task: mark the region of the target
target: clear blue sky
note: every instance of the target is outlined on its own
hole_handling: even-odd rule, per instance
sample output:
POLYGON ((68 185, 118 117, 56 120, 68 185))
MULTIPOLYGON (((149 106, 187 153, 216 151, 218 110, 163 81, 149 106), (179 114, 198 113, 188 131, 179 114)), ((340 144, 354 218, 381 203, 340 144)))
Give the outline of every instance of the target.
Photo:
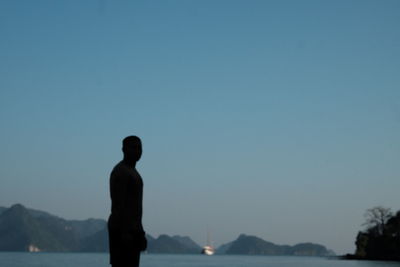
POLYGON ((1 0, 0 8, 0 206, 8 206, 18 202, 32 208, 45 210, 68 219, 107 218, 110 210, 108 180, 111 169, 121 158, 121 138, 134 133, 143 139, 144 155, 138 166, 145 182, 144 224, 147 232, 155 236, 162 233, 188 235, 201 244, 205 242, 208 227, 216 245, 233 240, 241 233, 253 234, 280 245, 307 241, 321 243, 339 253, 353 252, 355 236, 362 228, 364 210, 379 205, 400 210, 400 141, 400 1, 236 1, 230 0, 208 1, 13 1, 1 0))

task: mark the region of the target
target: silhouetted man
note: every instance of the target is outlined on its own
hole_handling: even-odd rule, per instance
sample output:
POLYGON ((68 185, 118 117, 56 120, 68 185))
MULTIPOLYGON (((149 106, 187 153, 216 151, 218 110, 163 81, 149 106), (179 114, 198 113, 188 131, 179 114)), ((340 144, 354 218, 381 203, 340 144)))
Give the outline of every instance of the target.
POLYGON ((114 267, 126 266, 135 267, 139 266, 140 256, 140 252, 146 250, 147 244, 142 222, 143 181, 136 169, 136 163, 141 158, 142 152, 142 147, 141 140, 136 136, 128 136, 123 140, 122 149, 124 156, 123 160, 117 164, 111 172, 110 181, 111 209, 111 214, 108 221, 110 260, 111 265, 114 267))

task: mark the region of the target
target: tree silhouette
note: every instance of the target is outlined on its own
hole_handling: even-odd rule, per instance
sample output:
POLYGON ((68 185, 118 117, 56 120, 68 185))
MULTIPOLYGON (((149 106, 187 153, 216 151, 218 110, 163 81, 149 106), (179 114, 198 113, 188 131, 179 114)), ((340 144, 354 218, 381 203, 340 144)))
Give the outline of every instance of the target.
POLYGON ((350 255, 350 258, 377 260, 396 260, 400 261, 400 210, 394 216, 390 210, 390 209, 379 206, 367 210, 365 214, 366 222, 363 224, 368 226, 366 230, 358 233, 356 240, 356 251, 354 256, 350 255))
POLYGON ((364 215, 365 219, 366 217, 366 221, 363 225, 367 225, 369 229, 373 229, 376 230, 378 235, 383 235, 386 222, 392 217, 392 213, 390 209, 391 208, 386 208, 381 206, 377 206, 367 210, 364 215))

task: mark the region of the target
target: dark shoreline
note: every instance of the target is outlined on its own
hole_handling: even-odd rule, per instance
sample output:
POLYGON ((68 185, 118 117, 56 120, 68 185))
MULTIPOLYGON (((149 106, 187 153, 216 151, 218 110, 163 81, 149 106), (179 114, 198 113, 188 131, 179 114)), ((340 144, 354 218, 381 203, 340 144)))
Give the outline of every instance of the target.
POLYGON ((346 260, 352 260, 369 261, 383 261, 400 262, 400 257, 396 258, 373 258, 363 257, 352 254, 345 254, 347 255, 338 256, 339 259, 346 260))

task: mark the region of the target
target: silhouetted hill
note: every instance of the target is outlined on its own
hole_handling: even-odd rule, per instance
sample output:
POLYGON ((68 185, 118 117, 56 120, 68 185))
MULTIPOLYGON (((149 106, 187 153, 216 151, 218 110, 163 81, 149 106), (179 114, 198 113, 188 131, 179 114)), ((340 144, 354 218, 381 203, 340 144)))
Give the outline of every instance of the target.
POLYGON ((192 251, 194 253, 200 253, 202 249, 202 247, 201 247, 189 237, 187 236, 182 236, 176 235, 172 237, 172 238, 176 240, 186 247, 188 251, 192 251))
POLYGON ((102 227, 104 228, 95 233, 91 235, 86 235, 83 239, 79 250, 83 252, 108 252, 108 232, 106 227, 102 227))
POLYGON ((146 238, 148 242, 152 242, 156 239, 155 238, 148 234, 146 234, 146 238))
POLYGON ((290 255, 313 256, 323 256, 332 255, 332 251, 328 251, 324 246, 316 244, 308 243, 304 243, 298 244, 294 246, 282 245, 278 245, 264 240, 255 236, 250 236, 241 234, 236 240, 230 243, 221 246, 217 251, 219 253, 225 252, 227 254, 257 255, 290 255))
POLYGON ((90 218, 91 219, 83 220, 84 221, 78 220, 73 220, 69 221, 70 226, 72 227, 79 237, 80 236, 81 238, 85 238, 95 234, 97 234, 102 231, 106 230, 107 222, 104 220, 100 219, 96 219, 90 218))
POLYGON ((3 212, 4 211, 8 208, 3 207, 0 207, 0 216, 3 212))
POLYGON ((276 245, 270 242, 264 241, 263 239, 253 236, 249 236, 241 234, 236 240, 232 242, 231 246, 227 249, 226 254, 241 254, 252 255, 250 254, 259 255, 263 254, 268 255, 284 255, 284 248, 276 245))
POLYGON ((29 249, 40 248, 45 248, 50 251, 65 251, 66 248, 60 240, 44 225, 33 217, 25 207, 19 204, 17 204, 4 211, 0 216, 0 251, 29 251, 29 249))
POLYGON ((0 214, 0 251, 27 251, 31 250, 50 251, 81 251, 84 241, 101 229, 105 229, 106 221, 91 219, 83 221, 69 221, 42 211, 28 209, 20 204, 16 204, 5 210, 0 214))
POLYGON ((219 254, 226 254, 227 250, 230 248, 234 241, 230 242, 229 242, 225 244, 223 244, 216 249, 216 253, 219 254))
POLYGON ((302 256, 332 256, 336 254, 331 250, 328 250, 325 246, 317 244, 311 243, 299 243, 299 244, 292 246, 290 250, 291 254, 291 255, 302 256))

